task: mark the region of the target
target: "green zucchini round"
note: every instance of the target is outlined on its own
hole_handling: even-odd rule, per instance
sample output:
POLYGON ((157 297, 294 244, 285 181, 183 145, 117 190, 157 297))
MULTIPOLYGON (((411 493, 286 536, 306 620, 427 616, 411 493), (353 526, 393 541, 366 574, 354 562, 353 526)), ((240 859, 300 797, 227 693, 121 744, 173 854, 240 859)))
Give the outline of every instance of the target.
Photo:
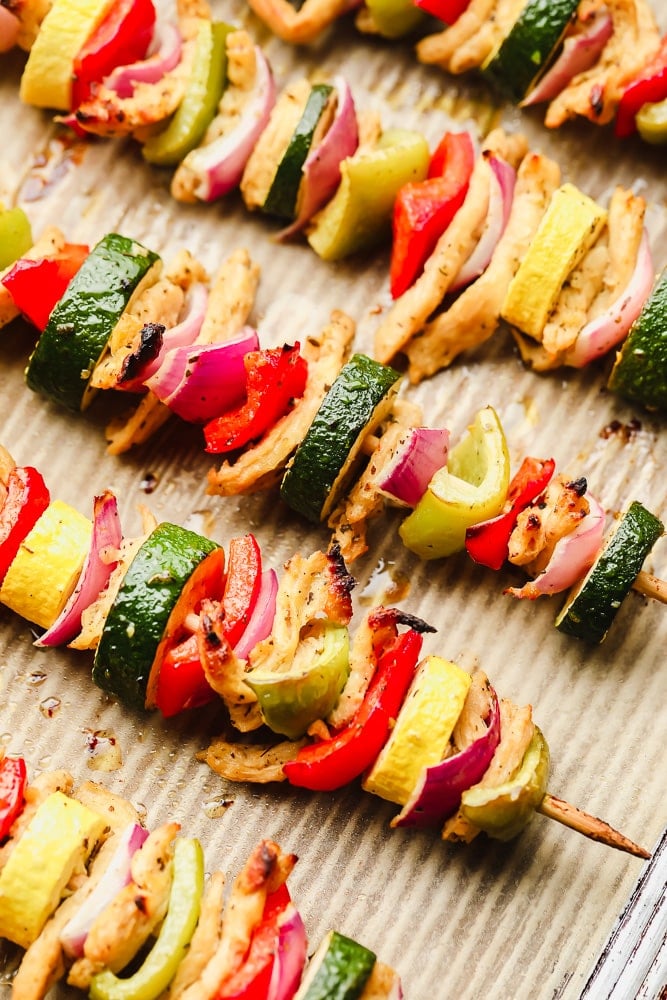
POLYGON ((662 522, 638 501, 634 501, 608 537, 603 548, 586 576, 571 592, 555 623, 560 631, 591 642, 599 643, 604 639, 624 599, 628 594, 652 547, 665 530, 662 522))
POLYGON ((152 668, 172 611, 189 579, 208 554, 218 547, 216 543, 187 529, 168 523, 162 523, 152 532, 141 546, 129 566, 106 620, 94 660, 92 678, 99 687, 118 698, 129 707, 142 710, 146 707, 148 687, 152 668))
POLYGON ((29 361, 26 373, 27 384, 33 390, 74 412, 86 409, 95 393, 88 385, 93 371, 106 349, 111 334, 139 284, 160 257, 132 239, 113 233, 107 235, 93 248, 54 309, 29 361))
POLYGON ((647 407, 667 411, 667 301, 667 267, 662 273, 638 317, 632 326, 618 354, 608 382, 608 387, 627 399, 641 403, 647 407))
POLYGON ((516 102, 520 101, 529 93, 537 79, 547 67, 566 29, 576 14, 579 0, 528 0, 508 34, 496 50, 491 54, 482 67, 482 73, 501 91, 516 102))
POLYGON ((398 386, 400 373, 363 355, 355 354, 341 370, 323 401, 283 478, 280 491, 282 499, 294 510, 316 524, 326 519, 350 480, 365 437, 374 432, 389 412, 398 386))
POLYGON ((359 1000, 369 979, 376 961, 376 955, 359 943, 331 929, 326 936, 310 961, 303 980, 294 1000, 359 1000))

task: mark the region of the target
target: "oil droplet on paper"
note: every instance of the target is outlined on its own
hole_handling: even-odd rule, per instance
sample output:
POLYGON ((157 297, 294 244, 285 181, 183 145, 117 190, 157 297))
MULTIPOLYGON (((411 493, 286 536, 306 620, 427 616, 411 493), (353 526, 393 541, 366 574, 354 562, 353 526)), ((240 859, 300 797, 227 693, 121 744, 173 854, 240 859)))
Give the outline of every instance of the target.
POLYGON ((235 801, 232 799, 226 799, 218 798, 206 801, 203 805, 203 811, 207 817, 213 819, 220 818, 235 801))
POLYGON ((40 702, 39 707, 40 711, 45 718, 53 718, 59 710, 61 706, 61 700, 54 696, 46 698, 40 702))
POLYGON ((366 606, 371 606, 379 604, 390 604, 398 602, 406 597, 410 589, 410 583, 408 577, 396 570, 395 565, 392 561, 381 559, 372 572, 368 582, 359 595, 359 603, 366 606))
POLYGON ((118 770, 122 767, 122 752, 114 733, 102 730, 98 731, 84 730, 89 757, 87 763, 88 768, 95 771, 110 772, 118 770))

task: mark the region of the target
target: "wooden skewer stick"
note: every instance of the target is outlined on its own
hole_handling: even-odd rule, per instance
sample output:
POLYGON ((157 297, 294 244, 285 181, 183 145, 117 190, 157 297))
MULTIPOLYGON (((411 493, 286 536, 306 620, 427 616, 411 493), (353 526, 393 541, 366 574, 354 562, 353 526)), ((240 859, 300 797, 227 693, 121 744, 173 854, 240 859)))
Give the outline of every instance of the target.
POLYGON ((604 821, 585 812, 557 797, 546 793, 537 811, 553 819, 591 839, 641 858, 647 859, 651 857, 650 853, 617 831, 604 821))
POLYGON ((646 596, 667 605, 667 581, 662 580, 644 571, 640 571, 633 585, 633 589, 646 596))

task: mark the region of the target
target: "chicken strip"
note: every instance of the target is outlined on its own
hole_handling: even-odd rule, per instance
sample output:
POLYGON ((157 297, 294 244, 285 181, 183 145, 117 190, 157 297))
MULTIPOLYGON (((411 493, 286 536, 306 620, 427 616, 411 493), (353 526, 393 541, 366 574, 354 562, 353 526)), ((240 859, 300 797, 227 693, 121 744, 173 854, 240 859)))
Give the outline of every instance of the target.
POLYGON ((522 161, 518 171, 517 180, 510 216, 504 232, 495 249, 488 267, 480 277, 461 293, 451 306, 427 325, 423 333, 411 342, 406 350, 410 363, 408 373, 411 382, 416 383, 451 363, 461 352, 477 346, 489 338, 497 328, 507 289, 540 223, 552 195, 560 181, 560 169, 555 162, 539 154, 530 153, 522 161))

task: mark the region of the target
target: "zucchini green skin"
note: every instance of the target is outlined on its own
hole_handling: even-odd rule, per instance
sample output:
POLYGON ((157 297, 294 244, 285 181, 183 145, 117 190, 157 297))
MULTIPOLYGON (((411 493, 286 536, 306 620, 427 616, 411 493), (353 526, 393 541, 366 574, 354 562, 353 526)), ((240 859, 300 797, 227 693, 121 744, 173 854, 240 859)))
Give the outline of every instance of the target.
POLYGON ((133 709, 144 710, 151 668, 170 615, 189 577, 202 560, 217 546, 215 542, 177 525, 162 523, 154 530, 139 549, 129 566, 115 600, 107 617, 93 663, 92 678, 95 684, 133 709))
POLYGON ((638 402, 651 409, 667 410, 667 268, 662 273, 636 321, 632 326, 618 354, 608 382, 608 388, 626 398, 638 402))
POLYGON ((29 361, 26 376, 28 387, 74 412, 85 409, 92 396, 87 390, 88 383, 115 327, 136 288, 151 267, 159 260, 159 256, 132 239, 113 233, 107 235, 93 248, 54 309, 29 361))
POLYGON ((592 642, 599 643, 604 639, 624 599, 630 590, 645 560, 654 544, 664 531, 663 523, 638 501, 634 501, 611 534, 596 561, 583 581, 569 598, 556 620, 556 627, 562 632, 592 642))
POLYGON ((280 491, 282 499, 294 510, 316 524, 326 516, 332 503, 332 490, 344 471, 353 448, 369 425, 378 406, 400 377, 400 373, 361 354, 355 354, 341 370, 323 401, 283 478, 280 491))
POLYGON ((483 67, 482 74, 502 92, 516 102, 520 102, 528 93, 536 79, 546 67, 566 28, 576 13, 579 0, 528 0, 514 25, 495 53, 491 55, 483 67))
POLYGON ((312 959, 301 987, 295 996, 295 1000, 358 1000, 361 996, 375 964, 376 956, 373 952, 351 939, 335 931, 330 931, 312 959))
POLYGON ((301 118, 280 161, 262 209, 263 212, 288 220, 295 219, 299 189, 303 175, 303 167, 310 151, 317 126, 333 91, 332 85, 319 84, 312 87, 301 118))

